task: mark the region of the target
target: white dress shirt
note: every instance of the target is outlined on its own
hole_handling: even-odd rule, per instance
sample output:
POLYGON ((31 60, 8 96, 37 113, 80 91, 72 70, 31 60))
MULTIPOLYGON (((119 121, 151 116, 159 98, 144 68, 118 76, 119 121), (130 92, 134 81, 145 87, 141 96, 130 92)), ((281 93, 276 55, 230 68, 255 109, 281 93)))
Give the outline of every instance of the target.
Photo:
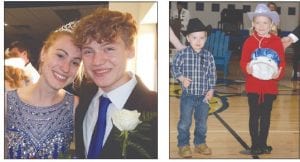
POLYGON ((106 127, 103 144, 103 147, 112 129, 113 125, 111 118, 112 111, 121 110, 124 106, 134 88, 137 83, 137 81, 134 74, 130 72, 129 73, 129 74, 131 78, 128 82, 113 90, 107 93, 106 93, 100 88, 99 87, 98 91, 93 98, 90 104, 84 119, 83 124, 83 135, 85 150, 86 156, 88 153, 88 151, 90 143, 98 117, 99 103, 99 97, 102 95, 110 99, 111 103, 108 108, 107 112, 106 127))
POLYGON ((295 34, 291 33, 287 36, 290 37, 292 39, 293 43, 297 42, 299 39, 295 34))

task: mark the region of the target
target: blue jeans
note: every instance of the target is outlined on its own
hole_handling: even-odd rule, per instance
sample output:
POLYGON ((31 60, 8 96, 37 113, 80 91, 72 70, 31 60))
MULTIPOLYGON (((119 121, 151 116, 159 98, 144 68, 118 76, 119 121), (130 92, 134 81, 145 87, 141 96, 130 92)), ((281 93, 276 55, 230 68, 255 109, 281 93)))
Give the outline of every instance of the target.
POLYGON ((203 102, 204 96, 200 96, 188 94, 184 91, 181 96, 180 105, 180 117, 177 128, 178 130, 178 137, 177 135, 178 142, 177 146, 180 147, 184 146, 189 145, 190 135, 190 128, 192 121, 192 117, 194 111, 195 126, 194 135, 194 145, 198 145, 201 144, 206 143, 207 121, 208 114, 209 110, 209 106, 207 103, 203 102))

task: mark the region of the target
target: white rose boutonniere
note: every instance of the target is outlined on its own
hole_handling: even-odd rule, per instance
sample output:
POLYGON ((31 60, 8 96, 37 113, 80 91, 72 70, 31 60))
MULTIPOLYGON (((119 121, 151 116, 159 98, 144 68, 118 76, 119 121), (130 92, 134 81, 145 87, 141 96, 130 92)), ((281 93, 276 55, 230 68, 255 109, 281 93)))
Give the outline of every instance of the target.
POLYGON ((141 123, 141 121, 139 119, 141 113, 137 112, 137 110, 132 111, 124 109, 123 109, 119 111, 115 111, 112 115, 112 120, 114 125, 121 131, 131 131, 135 129, 137 125, 141 123))
POLYGON ((136 110, 132 111, 125 109, 124 109, 117 111, 113 112, 112 117, 112 121, 115 126, 121 131, 120 137, 124 138, 123 139, 122 144, 122 155, 125 159, 126 157, 126 150, 128 145, 128 141, 129 131, 133 131, 137 126, 137 125, 141 123, 141 122, 139 119, 139 118, 141 114, 136 110))

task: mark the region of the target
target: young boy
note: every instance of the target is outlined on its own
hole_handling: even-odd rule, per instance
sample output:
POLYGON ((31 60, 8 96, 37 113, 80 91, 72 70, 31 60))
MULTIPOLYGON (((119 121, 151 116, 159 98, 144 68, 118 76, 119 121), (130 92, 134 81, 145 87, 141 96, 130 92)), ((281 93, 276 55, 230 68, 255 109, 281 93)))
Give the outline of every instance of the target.
POLYGON ((178 125, 178 139, 179 155, 184 158, 188 158, 192 157, 192 153, 190 149, 189 138, 190 140, 190 134, 189 130, 191 125, 193 112, 194 112, 195 125, 194 138, 195 152, 207 155, 211 154, 211 149, 206 144, 207 120, 209 109, 208 101, 213 97, 213 91, 216 81, 216 69, 213 55, 208 51, 203 48, 207 39, 208 34, 211 29, 210 25, 205 27, 199 19, 196 18, 189 21, 185 35, 190 45, 177 53, 173 61, 172 70, 175 78, 180 81, 182 88, 182 93, 180 101, 180 117, 178 125))

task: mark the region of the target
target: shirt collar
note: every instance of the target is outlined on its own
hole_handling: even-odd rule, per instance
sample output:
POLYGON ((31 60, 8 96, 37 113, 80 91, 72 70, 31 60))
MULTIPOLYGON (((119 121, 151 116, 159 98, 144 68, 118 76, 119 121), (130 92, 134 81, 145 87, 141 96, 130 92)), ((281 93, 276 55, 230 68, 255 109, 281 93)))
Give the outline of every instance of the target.
POLYGON ((134 88, 137 83, 136 77, 135 76, 132 72, 128 72, 128 73, 131 78, 129 81, 115 89, 107 93, 106 93, 100 88, 99 88, 97 93, 95 97, 99 98, 102 95, 109 98, 112 103, 113 104, 114 104, 116 108, 121 109, 123 108, 126 102, 134 88))
POLYGON ((204 46, 200 51, 201 52, 197 52, 192 48, 193 47, 189 45, 189 50, 192 54, 196 54, 196 55, 204 53, 203 52, 203 50, 204 46))

